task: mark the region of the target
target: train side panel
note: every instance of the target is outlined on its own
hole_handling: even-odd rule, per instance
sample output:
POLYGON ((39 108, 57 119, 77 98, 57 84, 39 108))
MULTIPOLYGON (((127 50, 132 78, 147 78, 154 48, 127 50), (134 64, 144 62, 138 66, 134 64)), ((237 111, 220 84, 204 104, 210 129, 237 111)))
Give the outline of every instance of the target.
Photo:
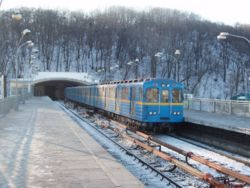
POLYGON ((106 88, 106 106, 105 110, 107 110, 109 112, 115 113, 115 109, 116 97, 116 86, 114 85, 108 85, 106 88))
POLYGON ((183 101, 182 95, 183 85, 174 81, 170 80, 162 79, 155 79, 153 80, 148 80, 141 82, 109 84, 105 85, 98 85, 82 87, 74 87, 65 89, 65 97, 73 101, 81 103, 90 105, 103 110, 136 120, 141 122, 150 123, 168 123, 183 122, 183 101))

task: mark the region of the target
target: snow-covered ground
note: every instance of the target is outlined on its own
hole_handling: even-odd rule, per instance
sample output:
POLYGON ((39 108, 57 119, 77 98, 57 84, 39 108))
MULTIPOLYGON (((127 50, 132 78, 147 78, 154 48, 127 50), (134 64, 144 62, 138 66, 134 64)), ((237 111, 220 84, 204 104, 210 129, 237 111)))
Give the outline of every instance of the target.
MULTIPOLYGON (((163 141, 172 145, 188 152, 190 151, 191 152, 195 154, 203 157, 218 164, 220 164, 230 169, 241 173, 245 175, 250 176, 250 167, 244 164, 217 153, 208 149, 206 149, 197 146, 169 136, 164 135, 160 135, 156 137, 163 141)), ((191 159, 189 159, 189 163, 196 166, 199 169, 204 172, 210 173, 211 174, 215 177, 222 177, 223 175, 212 169, 206 166, 196 162, 191 159)), ((186 160, 184 156, 173 151, 167 148, 163 147, 162 150, 178 158, 183 158, 181 159, 186 160)), ((243 159, 249 162, 250 162, 250 159, 243 159)))
POLYGON ((33 80, 34 82, 38 82, 46 80, 75 80, 79 82, 85 82, 90 84, 93 83, 98 83, 99 81, 100 80, 96 77, 87 73, 71 72, 39 72, 34 76, 33 80))

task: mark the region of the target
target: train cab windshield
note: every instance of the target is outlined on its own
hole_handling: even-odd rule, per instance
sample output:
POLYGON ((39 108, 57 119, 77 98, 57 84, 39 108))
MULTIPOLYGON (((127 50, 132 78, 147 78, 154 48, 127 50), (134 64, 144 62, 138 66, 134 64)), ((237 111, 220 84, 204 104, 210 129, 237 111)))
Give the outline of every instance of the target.
POLYGON ((162 94, 161 101, 162 102, 164 103, 169 102, 169 90, 162 90, 162 94))
POLYGON ((148 88, 146 91, 146 102, 159 102, 159 89, 157 88, 148 88))
POLYGON ((182 91, 178 89, 174 89, 172 92, 172 102, 175 103, 179 103, 183 101, 182 92, 182 91))

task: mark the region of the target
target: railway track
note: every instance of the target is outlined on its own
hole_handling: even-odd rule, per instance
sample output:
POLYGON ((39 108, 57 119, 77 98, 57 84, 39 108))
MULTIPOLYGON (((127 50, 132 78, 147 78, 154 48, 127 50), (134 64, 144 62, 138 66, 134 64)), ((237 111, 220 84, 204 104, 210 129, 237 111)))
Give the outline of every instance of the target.
MULTIPOLYGON (((173 173, 177 167, 182 170, 189 173, 203 181, 207 182, 210 187, 243 187, 248 184, 250 186, 250 177, 239 173, 203 158, 203 157, 193 154, 195 153, 185 151, 172 145, 166 143, 152 136, 138 131, 134 131, 130 130, 125 126, 115 121, 111 121, 107 124, 99 123, 99 127, 94 127, 95 129, 118 146, 127 154, 132 157, 146 167, 161 177, 161 180, 165 179, 168 183, 175 187, 185 187, 184 185, 176 183, 176 177, 171 178, 164 174, 169 173, 173 173), (238 180, 237 183, 233 183, 229 178, 217 178, 208 173, 203 172, 195 168, 188 163, 189 158, 209 167, 214 169, 228 176, 238 180), (139 148, 142 149, 155 155, 166 161, 172 163, 172 166, 163 169, 161 164, 153 162, 148 162, 141 157, 137 156, 135 150, 139 148), (163 146, 185 156, 185 161, 180 160, 160 150, 163 146), (120 137, 127 140, 128 140, 137 146, 134 149, 125 147, 121 144, 119 144, 116 138, 120 137), (117 135, 111 138, 108 134, 104 133, 104 129, 109 129, 116 133, 117 135)), ((71 112, 83 121, 87 121, 72 110, 71 112)), ((198 187, 207 187, 207 183, 203 185, 199 185, 198 187)))
POLYGON ((203 144, 201 144, 195 141, 193 141, 189 139, 184 138, 180 136, 177 136, 173 134, 168 134, 169 137, 175 138, 177 139, 185 142, 196 146, 204 149, 212 151, 226 157, 238 162, 245 164, 245 165, 250 167, 250 162, 246 160, 242 159, 238 157, 236 157, 231 154, 227 154, 227 153, 217 149, 215 149, 211 147, 207 146, 203 144))
POLYGON ((250 177, 247 176, 239 173, 228 168, 222 166, 214 162, 209 161, 209 160, 195 154, 190 151, 186 151, 184 150, 162 141, 149 135, 148 135, 141 133, 137 133, 139 134, 145 138, 154 142, 155 143, 165 147, 185 156, 186 160, 187 165, 188 164, 188 160, 189 158, 200 163, 216 170, 230 176, 250 185, 250 177))
MULTIPOLYGON (((139 156, 138 156, 131 151, 135 149, 136 148, 127 148, 125 147, 117 141, 116 140, 117 136, 110 136, 109 134, 105 134, 101 129, 97 127, 92 125, 91 123, 74 111, 70 109, 66 109, 68 110, 75 116, 86 123, 93 128, 99 133, 116 145, 122 150, 126 153, 125 154, 131 157, 138 162, 142 164, 141 165, 145 167, 145 169, 148 169, 155 173, 155 176, 159 176, 162 182, 165 178, 166 184, 168 186, 172 185, 172 187, 181 188, 184 186, 180 185, 170 178, 165 175, 162 171, 163 170, 158 170, 155 166, 157 165, 154 163, 149 163, 139 156)), ((169 173, 172 169, 172 168, 168 170, 165 169, 164 172, 169 171, 169 173)), ((101 128, 106 128, 108 127, 102 126, 101 128)))
MULTIPOLYGON (((234 171, 221 165, 207 159, 201 156, 195 154, 189 151, 184 150, 167 143, 164 142, 150 135, 143 133, 144 132, 135 131, 136 134, 139 135, 147 140, 153 142, 150 144, 155 144, 161 147, 162 146, 167 148, 184 156, 185 156, 185 162, 191 166, 188 161, 189 158, 200 163, 216 170, 217 171, 234 178, 236 178, 232 181, 227 177, 214 178, 215 181, 205 180, 207 181, 213 186, 217 187, 220 186, 216 181, 218 179, 223 182, 225 186, 234 187, 243 187, 246 185, 250 185, 250 177, 240 173, 236 171, 234 171), (236 180, 235 179, 242 181, 238 183, 232 183, 236 180)), ((194 173, 192 169, 186 168, 186 166, 178 166, 187 171, 190 173, 194 173)), ((208 174, 204 175, 201 174, 197 177, 204 179, 206 175, 212 177, 212 176, 208 174)), ((121 124, 118 126, 121 126, 126 129, 127 127, 121 124)), ((115 122, 114 123, 118 125, 119 123, 115 122)), ((245 161, 243 162, 246 162, 246 166, 248 163, 245 161)), ((241 162, 243 161, 239 160, 237 160, 241 162)))

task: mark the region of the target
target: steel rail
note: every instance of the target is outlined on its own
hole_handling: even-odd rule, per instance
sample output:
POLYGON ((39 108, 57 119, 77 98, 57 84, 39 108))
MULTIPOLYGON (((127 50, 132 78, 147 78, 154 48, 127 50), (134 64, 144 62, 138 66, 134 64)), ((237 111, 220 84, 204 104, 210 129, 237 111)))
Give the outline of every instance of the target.
MULTIPOLYGON (((128 135, 123 134, 122 136, 139 146, 161 158, 172 163, 181 169, 203 180, 207 182, 212 186, 218 188, 223 188, 227 186, 225 184, 218 181, 210 174, 208 173, 204 173, 194 168, 187 164, 180 161, 175 158, 168 155, 155 148, 148 145, 128 135)), ((138 134, 136 135, 142 136, 144 135, 145 137, 149 136, 141 132, 137 131, 134 132, 138 134)), ((116 129, 111 127, 109 127, 113 130, 118 133, 120 132, 116 129)), ((121 124, 123 127, 127 129, 126 126, 125 126, 121 124)))
POLYGON ((203 157, 196 155, 194 153, 183 150, 174 146, 161 141, 162 140, 156 139, 158 138, 151 137, 149 139, 155 142, 164 146, 185 156, 187 157, 185 158, 190 158, 195 161, 199 162, 202 164, 207 165, 207 166, 217 170, 218 171, 228 175, 244 182, 248 184, 250 184, 250 177, 247 176, 243 174, 241 174, 230 169, 222 166, 213 162, 209 161, 208 159, 204 159, 203 157))
MULTIPOLYGON (((148 140, 150 140, 154 142, 170 149, 176 152, 185 156, 187 161, 188 158, 190 158, 198 162, 216 170, 223 173, 242 181, 245 183, 250 184, 250 177, 247 176, 239 173, 215 163, 203 158, 203 157, 193 154, 195 153, 185 151, 185 150, 178 148, 170 144, 168 144, 152 136, 139 131, 136 131, 130 130, 138 135, 148 140)), ((118 124, 124 128, 127 127, 117 122, 113 121, 113 123, 118 124)))
POLYGON ((250 162, 247 161, 243 159, 241 159, 237 157, 235 157, 223 152, 224 151, 219 151, 215 149, 208 147, 210 146, 205 146, 201 144, 195 143, 195 142, 183 137, 178 136, 174 135, 171 134, 171 135, 168 134, 169 137, 172 137, 179 140, 186 142, 201 148, 212 151, 219 154, 231 159, 244 164, 250 167, 250 162))

